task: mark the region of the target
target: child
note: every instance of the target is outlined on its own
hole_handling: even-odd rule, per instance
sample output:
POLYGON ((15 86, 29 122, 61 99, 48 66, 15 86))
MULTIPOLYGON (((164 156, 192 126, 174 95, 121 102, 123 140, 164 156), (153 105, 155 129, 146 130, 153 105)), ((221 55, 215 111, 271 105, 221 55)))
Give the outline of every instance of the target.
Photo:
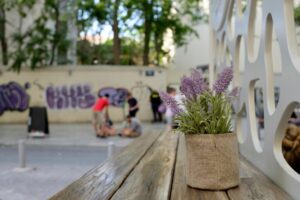
POLYGON ((112 136, 116 135, 116 130, 117 129, 113 128, 113 126, 109 119, 107 119, 105 123, 103 123, 102 127, 101 132, 97 132, 96 135, 98 137, 104 138, 108 136, 112 136))

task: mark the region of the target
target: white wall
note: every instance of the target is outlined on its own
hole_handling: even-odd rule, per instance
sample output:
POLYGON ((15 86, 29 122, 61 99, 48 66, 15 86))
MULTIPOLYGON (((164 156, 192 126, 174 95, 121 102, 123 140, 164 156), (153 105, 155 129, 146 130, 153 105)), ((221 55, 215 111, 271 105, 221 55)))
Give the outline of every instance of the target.
POLYGON ((185 69, 194 68, 199 65, 208 65, 209 63, 209 28, 208 24, 204 23, 205 24, 200 24, 195 27, 194 27, 198 33, 199 34, 199 38, 198 38, 194 36, 190 36, 187 41, 187 45, 183 46, 179 48, 176 48, 174 57, 172 62, 171 65, 172 68, 183 68, 185 69))

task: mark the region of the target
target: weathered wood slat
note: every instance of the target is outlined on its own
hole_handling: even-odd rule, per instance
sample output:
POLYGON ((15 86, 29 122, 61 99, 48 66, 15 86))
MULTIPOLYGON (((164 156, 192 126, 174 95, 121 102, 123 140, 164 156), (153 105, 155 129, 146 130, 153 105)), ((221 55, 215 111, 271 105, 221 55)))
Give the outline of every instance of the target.
POLYGON ((241 182, 240 186, 226 191, 208 191, 191 188, 186 185, 185 172, 185 156, 186 150, 184 136, 170 133, 165 133, 161 135, 155 132, 142 136, 128 146, 117 155, 95 168, 91 170, 78 180, 51 198, 51 200, 67 200, 69 199, 76 200, 80 199, 85 200, 101 200, 99 199, 128 200, 150 200, 154 199, 161 200, 169 199, 176 200, 259 200, 286 200, 293 199, 277 186, 267 177, 242 157, 240 158, 241 168, 241 182))
POLYGON ((49 199, 52 200, 103 200, 108 199, 112 196, 135 166, 146 153, 149 149, 152 144, 157 140, 160 133, 158 132, 153 132, 144 135, 138 138, 125 148, 119 153, 98 166, 88 172, 79 179, 49 199))
POLYGON ((169 198, 172 181, 172 175, 175 162, 176 153, 178 140, 178 134, 164 133, 155 143, 135 168, 115 194, 113 195, 112 200, 166 200, 169 198))
POLYGON ((241 170, 250 177, 243 178, 242 177, 241 182, 238 188, 234 188, 230 190, 227 191, 228 194, 231 200, 254 200, 252 199, 259 200, 288 200, 292 199, 292 198, 276 185, 267 177, 261 172, 253 166, 247 161, 246 162, 245 158, 241 157, 240 160, 241 166, 241 170))
POLYGON ((185 144, 184 137, 185 136, 181 135, 179 140, 179 144, 177 154, 176 166, 175 168, 173 184, 172 189, 171 199, 174 200, 228 200, 228 198, 226 192, 220 191, 208 191, 200 190, 189 187, 186 185, 185 170, 185 144))

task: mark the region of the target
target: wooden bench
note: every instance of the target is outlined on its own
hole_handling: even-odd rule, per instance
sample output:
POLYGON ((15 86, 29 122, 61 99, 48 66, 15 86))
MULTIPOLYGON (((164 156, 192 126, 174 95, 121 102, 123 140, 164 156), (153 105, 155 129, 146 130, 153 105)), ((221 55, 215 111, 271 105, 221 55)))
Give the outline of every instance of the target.
POLYGON ((119 153, 100 165, 88 172, 79 179, 52 197, 51 200, 103 200, 107 199, 120 200, 162 200, 166 199, 183 200, 264 200, 285 200, 292 199, 283 191, 243 158, 241 158, 241 181, 240 186, 226 191, 209 191, 199 190, 187 187, 185 177, 185 144, 183 135, 168 133, 150 133, 142 136, 126 147, 119 153))

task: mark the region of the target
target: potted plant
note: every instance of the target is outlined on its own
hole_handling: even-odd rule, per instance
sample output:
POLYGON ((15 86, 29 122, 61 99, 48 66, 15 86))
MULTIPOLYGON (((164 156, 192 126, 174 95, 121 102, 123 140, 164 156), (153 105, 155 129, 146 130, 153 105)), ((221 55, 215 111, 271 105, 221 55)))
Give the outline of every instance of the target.
POLYGON ((230 98, 237 96, 238 90, 236 87, 230 94, 227 89, 233 78, 233 71, 232 67, 227 67, 219 74, 218 79, 210 90, 202 75, 199 71, 193 70, 190 77, 183 77, 181 81, 180 90, 184 100, 181 105, 172 97, 165 93, 161 93, 161 97, 166 105, 170 107, 175 117, 175 122, 179 124, 177 130, 185 134, 186 146, 186 179, 189 186, 196 188, 214 190, 223 190, 237 186, 239 183, 239 157, 237 139, 236 134, 232 132, 231 118, 232 112, 230 98))

